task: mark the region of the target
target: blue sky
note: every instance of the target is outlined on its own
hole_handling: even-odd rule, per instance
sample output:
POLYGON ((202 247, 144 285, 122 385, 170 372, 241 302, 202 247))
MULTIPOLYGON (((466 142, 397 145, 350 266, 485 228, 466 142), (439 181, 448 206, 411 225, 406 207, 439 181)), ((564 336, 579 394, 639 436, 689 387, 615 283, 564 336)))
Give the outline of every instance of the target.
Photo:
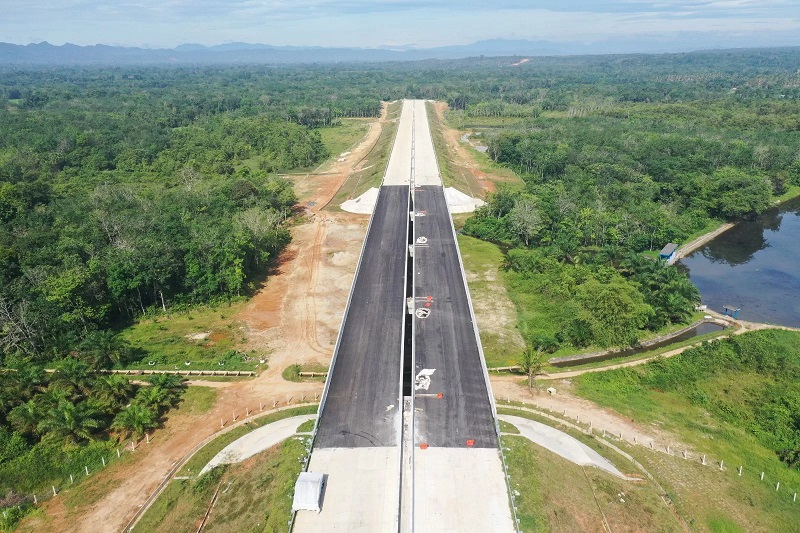
POLYGON ((495 0, 439 0, 435 2, 416 0, 21 0, 0 0, 0 41, 24 44, 46 40, 53 44, 104 44, 152 47, 172 47, 184 43, 217 44, 236 41, 282 45, 304 45, 372 47, 384 45, 430 47, 497 38, 589 43, 620 39, 630 42, 653 40, 678 43, 687 39, 709 42, 709 46, 800 45, 800 0, 495 0))

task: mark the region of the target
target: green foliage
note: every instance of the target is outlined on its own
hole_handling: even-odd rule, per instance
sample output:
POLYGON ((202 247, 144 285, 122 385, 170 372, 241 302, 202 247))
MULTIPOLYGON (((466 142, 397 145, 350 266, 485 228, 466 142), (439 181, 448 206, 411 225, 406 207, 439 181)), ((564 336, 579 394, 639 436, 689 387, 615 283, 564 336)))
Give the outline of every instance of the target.
POLYGON ((511 286, 510 296, 522 307, 530 305, 524 294, 536 295, 537 306, 550 306, 547 314, 553 316, 549 322, 540 318, 525 320, 523 332, 533 342, 541 342, 542 337, 551 339, 546 345, 546 351, 555 351, 559 344, 582 348, 594 345, 601 347, 635 345, 645 330, 655 331, 667 325, 682 323, 692 316, 694 306, 699 300, 699 294, 686 275, 674 268, 617 248, 609 247, 602 250, 590 250, 576 253, 572 262, 558 261, 558 251, 551 248, 538 250, 512 249, 508 251, 505 260, 506 278, 511 286))
POLYGON ((582 393, 615 406, 626 403, 633 395, 646 399, 654 391, 683 395, 692 403, 710 411, 717 418, 752 435, 765 447, 771 450, 789 465, 797 465, 796 449, 800 449, 800 334, 785 331, 765 330, 732 337, 693 348, 674 358, 658 360, 634 369, 625 369, 585 375, 579 378, 579 388, 582 393))
POLYGON ((707 200, 709 208, 712 213, 728 219, 735 219, 758 214, 764 211, 770 204, 772 189, 771 183, 762 176, 753 176, 734 168, 726 167, 717 170, 713 173, 707 185, 707 200))
POLYGON ((196 494, 203 494, 207 493, 218 485, 220 480, 225 472, 227 465, 222 465, 213 468, 208 472, 201 476, 192 483, 192 491, 196 494))
POLYGON ((94 373, 83 360, 71 357, 58 362, 54 373, 43 373, 40 368, 30 364, 21 364, 13 371, 0 373, 0 481, 0 493, 11 491, 27 494, 54 486, 63 486, 71 474, 79 474, 87 465, 92 470, 102 463, 101 456, 108 459, 118 444, 110 436, 115 430, 122 436, 132 435, 139 436, 158 425, 159 419, 180 400, 184 388, 178 376, 153 376, 153 386, 139 388, 122 376, 94 373))
POLYGON ((38 443, 27 452, 3 464, 0 470, 0 489, 4 494, 13 489, 17 493, 27 494, 50 490, 51 485, 64 486, 69 483, 69 474, 77 475, 84 471, 84 466, 89 466, 91 472, 102 465, 102 457, 109 459, 115 453, 116 443, 112 441, 96 441, 80 446, 66 445, 49 440, 38 443))
POLYGON ((124 437, 133 436, 138 439, 148 431, 154 428, 158 425, 156 411, 142 402, 134 402, 117 413, 112 424, 112 428, 120 431, 124 437))

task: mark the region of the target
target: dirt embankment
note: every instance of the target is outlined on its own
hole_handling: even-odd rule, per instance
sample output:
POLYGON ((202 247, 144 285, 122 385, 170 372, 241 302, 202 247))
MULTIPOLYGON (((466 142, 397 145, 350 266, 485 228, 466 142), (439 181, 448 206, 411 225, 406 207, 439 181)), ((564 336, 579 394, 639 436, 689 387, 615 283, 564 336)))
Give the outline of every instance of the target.
POLYGON ((477 152, 467 143, 462 142, 461 138, 464 132, 447 126, 445 116, 448 106, 446 102, 434 102, 434 107, 438 121, 441 125, 448 153, 441 155, 450 159, 454 171, 463 181, 468 190, 463 191, 485 200, 487 193, 494 192, 499 183, 507 183, 518 182, 518 180, 489 173, 483 171, 477 159, 477 152))

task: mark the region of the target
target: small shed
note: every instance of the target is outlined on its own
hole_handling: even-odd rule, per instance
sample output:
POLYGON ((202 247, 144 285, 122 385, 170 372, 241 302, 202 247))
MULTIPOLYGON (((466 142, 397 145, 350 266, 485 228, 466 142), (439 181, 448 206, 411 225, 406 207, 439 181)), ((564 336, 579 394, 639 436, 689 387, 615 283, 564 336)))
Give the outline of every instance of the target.
POLYGON ((674 243, 668 243, 659 253, 659 259, 664 260, 669 262, 673 260, 678 247, 678 245, 674 243))
POLYGON ((306 510, 319 512, 321 508, 320 504, 324 482, 324 473, 301 472, 295 485, 295 489, 292 507, 292 511, 306 510))

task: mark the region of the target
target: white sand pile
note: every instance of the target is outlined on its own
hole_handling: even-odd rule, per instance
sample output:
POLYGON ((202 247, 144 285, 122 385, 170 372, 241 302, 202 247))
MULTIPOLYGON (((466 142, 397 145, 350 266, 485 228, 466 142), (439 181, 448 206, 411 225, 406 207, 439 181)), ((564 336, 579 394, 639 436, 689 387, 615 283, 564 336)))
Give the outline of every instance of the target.
POLYGON ((486 203, 479 199, 470 196, 452 187, 446 187, 444 190, 446 200, 451 213, 469 213, 474 211, 478 207, 482 206, 486 203))
POLYGON ((370 188, 370 189, 357 198, 345 201, 340 205, 341 209, 348 212, 360 214, 371 214, 373 211, 377 201, 379 190, 378 188, 370 188))

